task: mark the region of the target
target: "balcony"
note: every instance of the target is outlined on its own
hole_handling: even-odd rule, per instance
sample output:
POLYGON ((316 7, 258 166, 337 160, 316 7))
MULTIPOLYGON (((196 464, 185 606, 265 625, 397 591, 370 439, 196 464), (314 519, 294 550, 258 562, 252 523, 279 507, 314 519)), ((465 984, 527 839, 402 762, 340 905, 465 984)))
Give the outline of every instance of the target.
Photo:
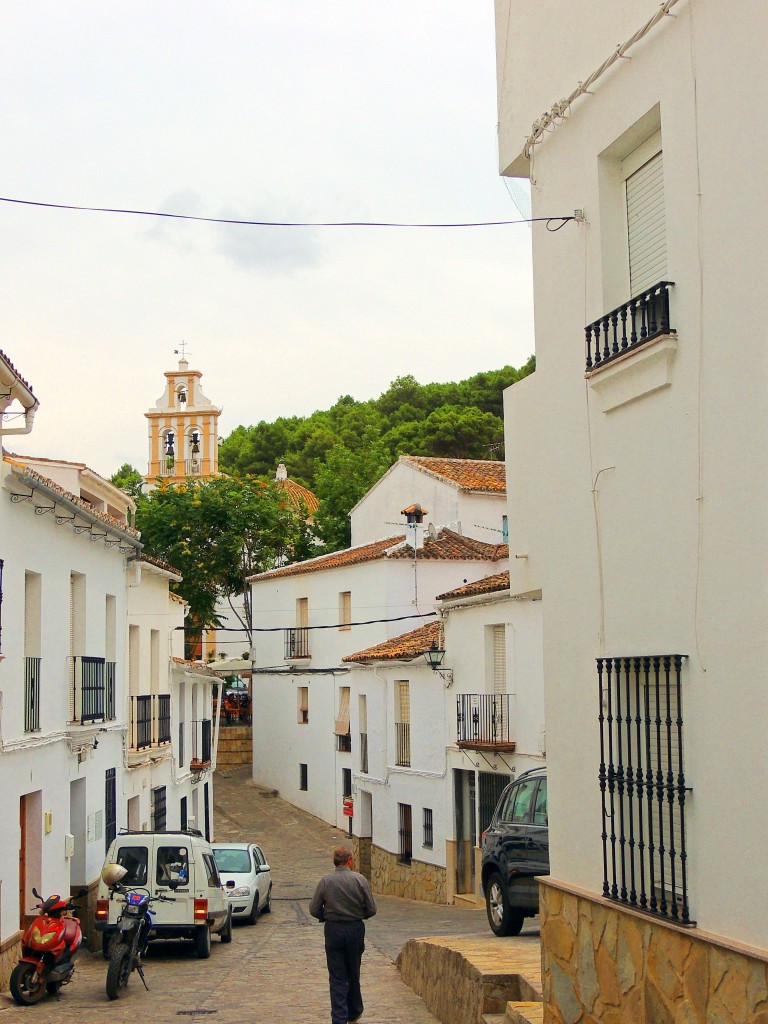
POLYGON ((184 463, 185 469, 185 475, 188 476, 200 475, 202 472, 202 464, 201 459, 199 457, 195 458, 186 459, 184 463))
POLYGON ((70 722, 74 724, 86 724, 91 722, 115 719, 115 678, 116 662, 108 662, 103 658, 84 656, 76 656, 69 659, 71 664, 70 709, 70 722))
POLYGON ((192 757, 190 763, 190 771, 200 771, 211 766, 212 761, 211 754, 212 724, 211 719, 203 719, 192 722, 193 730, 192 757))
POLYGON ((26 732, 36 731, 40 729, 40 677, 41 657, 25 657, 24 694, 24 728, 26 732))
POLYGON ((515 750, 516 744, 511 735, 511 694, 457 694, 457 746, 461 748, 511 752, 515 750))
POLYGON ((298 627, 284 630, 285 651, 284 656, 284 660, 305 659, 310 659, 309 644, 309 631, 307 627, 298 627))
POLYGON ((670 326, 669 289, 674 282, 662 281, 586 326, 586 372, 590 373, 621 356, 638 348, 655 338, 673 333, 674 329, 670 326))
POLYGON ((157 695, 130 696, 129 740, 129 751, 138 752, 169 744, 171 740, 170 728, 171 702, 170 694, 160 694, 157 695))

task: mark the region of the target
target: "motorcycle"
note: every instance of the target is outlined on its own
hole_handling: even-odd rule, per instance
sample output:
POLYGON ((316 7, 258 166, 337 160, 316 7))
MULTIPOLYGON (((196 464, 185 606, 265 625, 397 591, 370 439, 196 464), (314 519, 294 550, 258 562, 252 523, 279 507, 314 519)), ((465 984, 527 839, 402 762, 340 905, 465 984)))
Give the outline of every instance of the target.
POLYGON ((111 1001, 119 998, 121 990, 127 986, 131 973, 136 969, 146 990, 149 991, 143 971, 142 960, 146 953, 153 924, 150 907, 155 901, 174 902, 173 898, 158 894, 152 898, 149 891, 141 887, 126 889, 118 883, 113 886, 113 891, 124 899, 123 908, 117 922, 117 931, 110 944, 111 948, 106 979, 106 993, 111 1001))
MULTIPOLYGON (((78 909, 77 904, 56 894, 45 899, 33 888, 33 895, 41 902, 36 905, 40 913, 24 932, 22 939, 22 957, 13 970, 10 979, 10 990, 15 1001, 20 1005, 33 1005, 40 1001, 46 993, 54 995, 58 998, 60 988, 71 981, 75 970, 74 961, 82 940, 82 932, 79 920, 66 914, 78 909)), ((82 887, 75 898, 81 898, 87 895, 88 890, 82 887)))

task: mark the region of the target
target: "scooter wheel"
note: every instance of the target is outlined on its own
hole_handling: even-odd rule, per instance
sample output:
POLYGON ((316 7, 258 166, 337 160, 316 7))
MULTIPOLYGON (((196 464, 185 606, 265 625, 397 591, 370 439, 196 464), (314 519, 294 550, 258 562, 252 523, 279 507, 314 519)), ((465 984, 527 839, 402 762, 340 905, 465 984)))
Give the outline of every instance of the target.
POLYGON ((106 993, 111 1001, 119 998, 120 990, 126 987, 129 979, 131 968, 131 951, 127 945, 121 944, 115 946, 110 957, 106 980, 106 993))
POLYGON ((20 1005, 33 1005, 40 1001, 46 993, 46 984, 38 972, 35 964, 22 961, 15 966, 10 978, 10 990, 15 1001, 20 1005))

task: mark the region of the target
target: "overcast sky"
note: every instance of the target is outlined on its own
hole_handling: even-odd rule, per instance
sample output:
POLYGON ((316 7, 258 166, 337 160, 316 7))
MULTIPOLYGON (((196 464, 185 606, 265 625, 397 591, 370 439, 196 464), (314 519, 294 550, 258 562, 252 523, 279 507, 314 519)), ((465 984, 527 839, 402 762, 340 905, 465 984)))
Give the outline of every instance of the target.
MULTIPOLYGON (((6 0, 0 46, 3 126, 0 196, 46 202, 264 220, 472 221, 513 219, 520 216, 497 170, 493 3, 461 0, 329 0, 322 4, 300 0, 65 0, 6 0)), ((411 373, 421 382, 463 379, 481 370, 524 363, 533 350, 530 231, 526 225, 475 229, 295 228, 227 226, 1 204, 0 212, 0 345, 42 401, 31 437, 7 438, 9 449, 82 461, 107 476, 126 460, 146 472, 147 430, 144 415, 164 390, 163 371, 176 367, 175 347, 184 338, 208 398, 224 408, 219 427, 224 437, 238 424, 324 409, 344 393, 362 399, 378 396, 396 376, 411 373)))

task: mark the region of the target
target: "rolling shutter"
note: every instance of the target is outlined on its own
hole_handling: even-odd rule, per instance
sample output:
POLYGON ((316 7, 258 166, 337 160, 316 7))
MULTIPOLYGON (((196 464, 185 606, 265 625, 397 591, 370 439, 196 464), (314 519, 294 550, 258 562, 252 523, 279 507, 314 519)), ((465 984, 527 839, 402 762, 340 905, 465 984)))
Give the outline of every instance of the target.
POLYGON ((664 279, 667 273, 665 217, 663 178, 663 155, 660 150, 626 179, 626 195, 631 294, 634 298, 651 286, 664 279))

